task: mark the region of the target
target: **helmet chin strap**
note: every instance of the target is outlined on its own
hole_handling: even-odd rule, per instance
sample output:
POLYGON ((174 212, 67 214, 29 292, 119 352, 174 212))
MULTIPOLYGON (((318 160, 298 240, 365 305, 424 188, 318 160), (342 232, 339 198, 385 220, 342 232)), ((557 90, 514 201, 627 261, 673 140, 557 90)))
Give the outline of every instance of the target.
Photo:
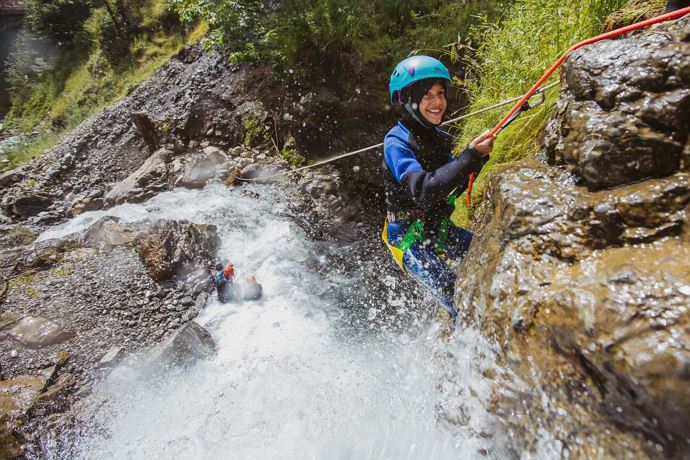
POLYGON ((430 123, 423 117, 419 111, 419 108, 417 103, 411 101, 411 97, 409 97, 407 101, 403 104, 402 104, 406 112, 412 116, 415 121, 416 121, 424 127, 430 129, 432 129, 438 126, 430 123))

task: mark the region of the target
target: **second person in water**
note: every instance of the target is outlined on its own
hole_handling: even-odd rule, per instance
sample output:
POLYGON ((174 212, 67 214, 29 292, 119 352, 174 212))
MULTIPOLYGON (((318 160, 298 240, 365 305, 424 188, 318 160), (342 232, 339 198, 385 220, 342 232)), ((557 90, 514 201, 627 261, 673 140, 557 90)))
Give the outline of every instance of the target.
POLYGON ((471 175, 477 176, 488 159, 495 139, 486 132, 477 137, 457 157, 452 155, 453 144, 451 136, 439 128, 447 108, 446 93, 451 80, 447 68, 437 59, 427 56, 413 56, 398 63, 391 76, 389 86, 390 101, 402 107, 402 116, 396 125, 385 135, 383 169, 387 216, 382 236, 400 267, 421 284, 444 305, 454 320, 457 315, 453 301, 453 293, 456 276, 450 264, 464 257, 472 238, 472 233, 453 224, 449 218, 454 209, 454 197, 466 191, 471 175))

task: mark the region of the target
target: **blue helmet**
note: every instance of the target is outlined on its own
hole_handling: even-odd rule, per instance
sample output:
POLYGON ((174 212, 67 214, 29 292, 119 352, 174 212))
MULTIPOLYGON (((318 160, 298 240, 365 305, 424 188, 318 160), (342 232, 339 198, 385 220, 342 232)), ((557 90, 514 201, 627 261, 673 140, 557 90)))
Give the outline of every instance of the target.
POLYGON ((437 59, 428 56, 420 55, 407 58, 399 63, 395 68, 390 78, 389 87, 390 102, 394 103, 394 97, 397 93, 400 99, 400 91, 404 88, 418 81, 425 79, 438 79, 451 81, 450 75, 448 69, 437 59))

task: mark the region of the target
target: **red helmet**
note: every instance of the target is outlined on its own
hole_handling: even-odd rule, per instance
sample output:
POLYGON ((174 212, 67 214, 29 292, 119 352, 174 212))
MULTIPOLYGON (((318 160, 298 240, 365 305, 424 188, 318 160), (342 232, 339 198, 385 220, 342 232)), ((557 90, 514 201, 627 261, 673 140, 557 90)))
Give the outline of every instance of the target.
POLYGON ((235 277, 234 276, 234 268, 232 264, 227 264, 224 269, 223 272, 224 276, 227 278, 235 277))

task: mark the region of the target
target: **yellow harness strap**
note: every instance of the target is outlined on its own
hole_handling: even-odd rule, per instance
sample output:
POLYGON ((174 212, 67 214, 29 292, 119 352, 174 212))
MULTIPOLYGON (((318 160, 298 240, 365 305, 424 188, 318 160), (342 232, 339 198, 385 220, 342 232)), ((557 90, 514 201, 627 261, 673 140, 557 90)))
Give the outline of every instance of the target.
POLYGON ((388 221, 386 218, 384 225, 382 234, 382 238, 385 243, 391 252, 394 259, 403 271, 406 271, 404 267, 403 260, 404 251, 400 249, 389 243, 388 238, 388 221))

